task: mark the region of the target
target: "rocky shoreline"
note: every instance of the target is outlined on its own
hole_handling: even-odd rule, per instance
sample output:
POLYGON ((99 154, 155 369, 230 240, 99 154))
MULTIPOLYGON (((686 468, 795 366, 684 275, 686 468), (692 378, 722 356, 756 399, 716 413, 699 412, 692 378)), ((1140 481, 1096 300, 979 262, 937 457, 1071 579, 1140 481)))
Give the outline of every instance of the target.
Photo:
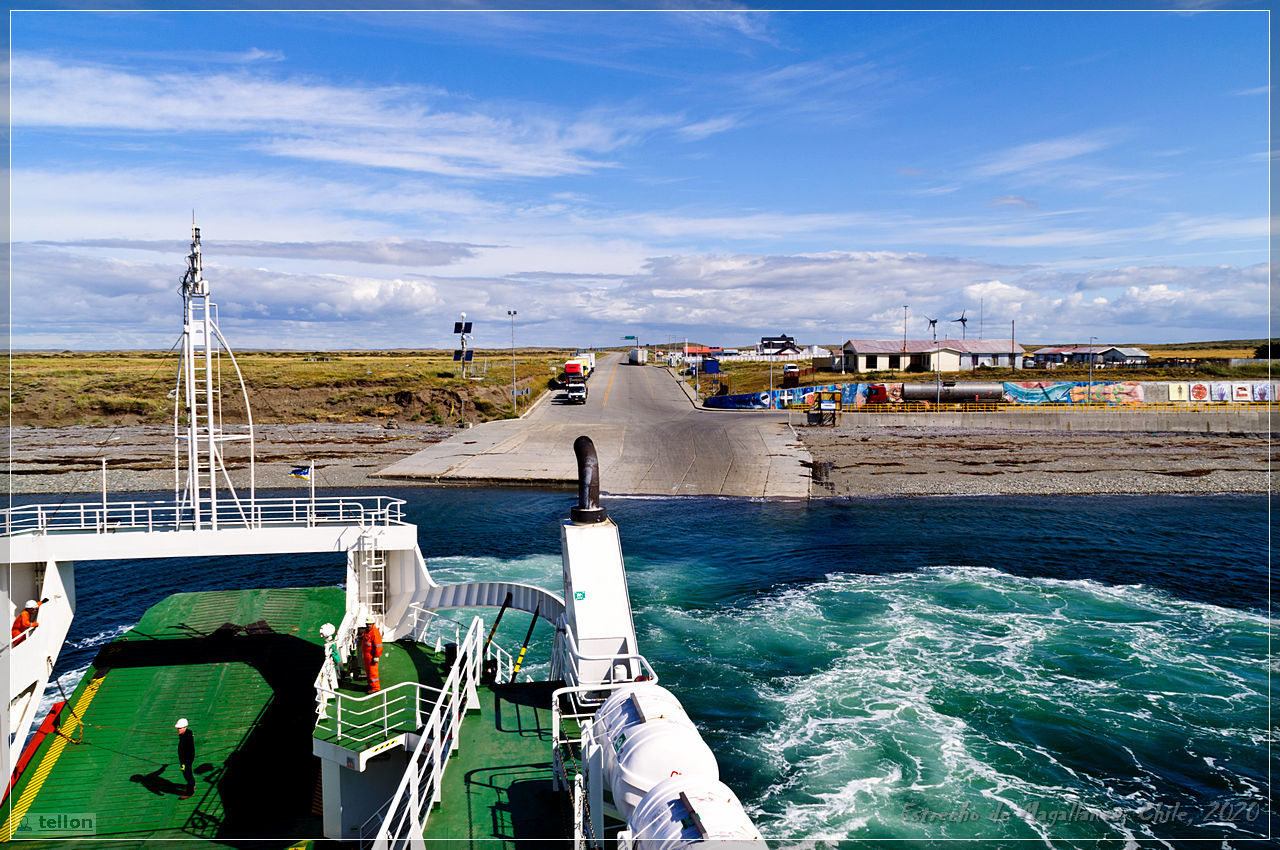
MULTIPOLYGON (((1275 456, 1267 435, 1101 433, 899 427, 872 429, 797 428, 798 437, 812 456, 813 497, 1042 494, 1266 493, 1270 488, 1269 468, 1275 456)), ((11 461, 7 484, 10 494, 100 493, 103 458, 107 463, 107 488, 113 492, 171 492, 174 486, 172 429, 164 426, 52 427, 19 426, 11 428, 11 461)), ((309 489, 309 482, 289 476, 290 470, 315 463, 317 488, 357 488, 375 491, 415 484, 370 477, 392 463, 459 432, 457 428, 414 425, 306 423, 257 427, 256 476, 258 489, 309 489)), ((232 480, 238 488, 247 485, 247 451, 235 444, 227 451, 232 480)))
POLYGON ((1220 434, 1026 431, 983 429, 960 430, 901 427, 869 429, 798 428, 798 434, 813 457, 813 496, 902 495, 1141 494, 1265 493, 1270 489, 1269 470, 1273 455, 1268 435, 1229 436, 1220 434))

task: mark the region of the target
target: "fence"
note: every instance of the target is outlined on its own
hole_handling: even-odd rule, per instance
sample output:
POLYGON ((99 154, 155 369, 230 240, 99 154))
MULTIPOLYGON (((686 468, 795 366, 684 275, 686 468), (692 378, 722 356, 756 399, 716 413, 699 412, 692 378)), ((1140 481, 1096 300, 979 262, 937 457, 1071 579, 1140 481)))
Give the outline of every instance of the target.
POLYGON ((458 745, 458 733, 464 710, 478 703, 477 689, 481 673, 484 631, 482 618, 475 617, 459 647, 458 660, 449 674, 410 757, 408 765, 395 794, 359 828, 361 845, 366 847, 371 838, 375 850, 421 846, 423 829, 433 805, 441 800, 441 782, 448 759, 458 745))
MULTIPOLYGON (((151 502, 129 501, 31 505, 5 509, 3 513, 4 534, 37 533, 195 530, 191 507, 174 502, 151 502)), ((208 506, 202 506, 202 526, 206 528, 256 528, 276 526, 314 527, 320 525, 342 525, 387 526, 402 523, 404 500, 387 497, 280 498, 258 499, 241 503, 219 502, 215 518, 207 515, 208 506)))

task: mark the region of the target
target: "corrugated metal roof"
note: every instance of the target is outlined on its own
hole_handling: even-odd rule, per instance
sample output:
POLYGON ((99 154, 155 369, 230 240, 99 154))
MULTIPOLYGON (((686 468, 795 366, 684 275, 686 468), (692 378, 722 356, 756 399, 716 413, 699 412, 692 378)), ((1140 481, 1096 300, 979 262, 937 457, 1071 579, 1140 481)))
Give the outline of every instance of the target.
POLYGON ((963 353, 978 354, 990 354, 1025 353, 1023 348, 1010 339, 977 339, 973 340, 946 340, 947 346, 955 348, 963 353))
POLYGON ((936 350, 947 350, 963 354, 994 354, 1025 353, 1024 349, 1010 340, 990 340, 984 339, 966 340, 944 339, 934 342, 930 340, 908 340, 904 344, 902 340, 850 340, 845 343, 845 349, 857 354, 926 354, 936 350))
POLYGON ((1149 354, 1140 348, 1132 347, 1116 347, 1113 349, 1128 357, 1149 357, 1149 354))

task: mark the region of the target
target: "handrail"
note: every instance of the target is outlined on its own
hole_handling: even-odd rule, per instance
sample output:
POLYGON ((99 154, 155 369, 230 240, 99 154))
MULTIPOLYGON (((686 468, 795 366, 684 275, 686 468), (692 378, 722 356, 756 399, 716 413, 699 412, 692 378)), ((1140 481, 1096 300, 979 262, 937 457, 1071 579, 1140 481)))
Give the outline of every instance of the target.
MULTIPOLYGON (((125 501, 106 503, 37 504, 3 509, 3 535, 28 532, 88 531, 101 534, 110 532, 194 530, 189 507, 172 502, 125 501)), ((274 526, 314 527, 318 525, 355 524, 366 526, 402 525, 404 500, 383 496, 354 497, 338 496, 318 498, 272 498, 255 500, 247 521, 235 505, 218 505, 218 527, 223 529, 274 526)))
POLYGON ((475 617, 459 647, 458 658, 450 672, 425 724, 397 789, 390 799, 362 824, 358 832, 363 846, 372 827, 377 826, 373 844, 375 850, 409 847, 421 842, 423 826, 429 816, 432 803, 440 801, 442 776, 450 754, 458 747, 458 730, 464 710, 474 704, 481 667, 484 629, 482 618, 475 617))
MULTIPOLYGON (((392 736, 392 728, 405 726, 411 711, 413 730, 422 726, 423 707, 430 697, 439 694, 441 690, 416 682, 403 682, 368 695, 354 695, 341 693, 323 686, 317 687, 318 698, 324 702, 333 704, 333 725, 336 743, 347 745, 358 745, 385 740, 392 736)), ((322 715, 321 724, 329 718, 322 715)))
POLYGON ((638 653, 598 655, 584 655, 579 652, 570 628, 557 629, 553 652, 552 669, 571 687, 581 687, 585 692, 609 690, 635 681, 629 671, 627 679, 615 679, 615 666, 609 667, 609 677, 598 684, 581 683, 578 677, 578 662, 591 661, 638 662, 646 681, 657 683, 658 676, 644 656, 638 653))

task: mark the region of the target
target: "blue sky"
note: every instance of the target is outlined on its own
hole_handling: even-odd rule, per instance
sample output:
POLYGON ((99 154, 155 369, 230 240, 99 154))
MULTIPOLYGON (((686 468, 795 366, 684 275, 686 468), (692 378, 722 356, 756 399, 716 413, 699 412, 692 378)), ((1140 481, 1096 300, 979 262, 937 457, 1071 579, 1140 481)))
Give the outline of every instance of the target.
POLYGON ((651 342, 688 337, 732 346, 784 331, 807 343, 900 336, 905 303, 910 337, 927 338, 926 317, 985 316, 985 336, 1037 342, 1154 342, 1253 337, 1267 334, 1268 110, 1267 16, 1263 11, 1047 13, 704 13, 117 13, 33 12, 12 14, 13 347, 20 348, 168 348, 178 330, 180 279, 193 207, 203 232, 207 273, 234 347, 444 347, 459 310, 476 321, 478 347, 508 344, 507 309, 518 310, 517 344, 612 345, 629 333, 651 342))

